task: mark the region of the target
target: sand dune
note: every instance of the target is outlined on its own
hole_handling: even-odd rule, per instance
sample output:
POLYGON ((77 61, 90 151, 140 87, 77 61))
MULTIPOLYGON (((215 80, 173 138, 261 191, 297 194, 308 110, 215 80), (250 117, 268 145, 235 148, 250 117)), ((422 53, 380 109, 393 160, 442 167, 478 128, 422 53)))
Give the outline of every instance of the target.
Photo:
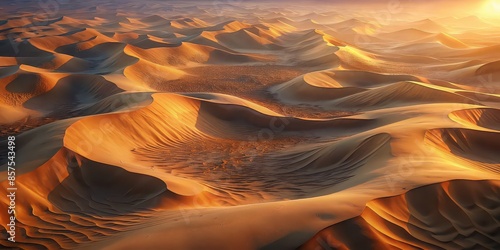
POLYGON ((53 88, 55 85, 58 79, 62 78, 65 75, 59 74, 52 74, 34 73, 22 71, 14 74, 2 79, 3 90, 1 91, 3 97, 1 102, 14 106, 22 106, 24 102, 35 96, 43 93, 53 88))
POLYGON ((132 65, 127 67, 124 71, 124 75, 129 79, 135 82, 140 83, 146 86, 152 86, 164 82, 181 78, 184 74, 184 72, 180 70, 173 67, 159 65, 145 60, 139 60, 138 62, 132 65))
POLYGON ((438 129, 427 131, 426 136, 426 142, 447 154, 451 154, 450 157, 456 157, 467 162, 470 167, 479 167, 498 174, 500 170, 498 164, 499 158, 494 154, 494 150, 497 146, 498 140, 496 139, 500 134, 496 132, 489 132, 466 129, 438 129), (491 140, 487 140, 487 138, 492 138, 491 140))
POLYGON ((124 218, 115 220, 99 219, 115 214, 122 214, 139 209, 148 208, 151 203, 155 203, 163 194, 167 195, 164 184, 155 182, 155 178, 131 174, 121 169, 89 161, 63 149, 58 152, 52 159, 35 170, 21 177, 19 181, 27 180, 24 189, 31 191, 20 193, 28 199, 17 204, 28 209, 25 217, 21 212, 18 218, 22 223, 19 227, 19 232, 35 239, 31 244, 17 244, 25 249, 54 248, 67 248, 73 245, 92 241, 120 231, 113 228, 137 224, 132 221, 141 217, 139 215, 128 215, 124 218), (91 184, 95 189, 108 183, 97 176, 115 176, 122 180, 116 182, 115 189, 104 192, 98 192, 87 189, 91 184), (45 238, 43 234, 31 228, 43 224, 51 234, 52 238, 45 238), (96 230, 86 229, 90 225, 103 224, 101 228, 96 230), (72 234, 59 234, 60 230, 72 230, 72 234), (82 212, 94 215, 91 217, 81 216, 82 212), (127 202, 135 203, 130 207, 123 207, 127 202), (145 201, 143 195, 147 193, 151 197, 145 201), (68 214, 72 214, 71 219, 64 219, 68 214), (128 182, 123 178, 128 178, 134 182, 128 182), (66 206, 68 202, 72 202, 73 206, 66 206), (149 185, 135 185, 142 182, 149 185), (88 190, 82 194, 81 190, 88 190), (40 197, 48 197, 41 200, 40 197), (155 191, 157 195, 152 195, 155 191))
POLYGON ((422 20, 408 23, 408 25, 420 30, 427 32, 436 33, 440 33, 449 31, 449 29, 433 20, 429 19, 424 19, 422 20))
POLYGON ((377 28, 378 25, 370 22, 364 21, 354 18, 351 19, 342 21, 337 23, 327 25, 335 29, 354 29, 352 30, 360 29, 364 29, 368 28, 373 29, 377 28))
POLYGON ((32 98, 25 102, 23 106, 32 110, 44 111, 46 112, 63 110, 69 108, 77 108, 83 105, 87 105, 122 91, 114 84, 105 80, 103 77, 92 75, 72 75, 60 79, 54 87, 47 92, 32 98), (63 95, 66 98, 58 98, 63 95))
POLYGON ((291 102, 296 101, 314 101, 331 100, 340 98, 362 92, 368 89, 394 82, 406 80, 420 80, 414 76, 392 75, 385 75, 361 71, 337 70, 330 70, 326 71, 320 71, 306 74, 290 81, 274 87, 269 90, 283 100, 287 100, 291 102))
POLYGON ((495 207, 498 200, 497 196, 499 185, 498 181, 485 181, 475 182, 460 180, 455 180, 422 187, 409 191, 403 195, 370 201, 361 215, 324 229, 313 238, 303 245, 300 249, 313 249, 327 245, 334 246, 340 249, 358 249, 431 248, 492 248, 498 244, 495 234, 497 209, 495 207), (478 213, 483 217, 473 216, 478 213))
POLYGON ((0 118, 0 124, 11 124, 28 116, 27 112, 25 111, 21 108, 16 108, 8 105, 0 104, 0 109, 1 113, 0 118))
POLYGON ((0 196, 0 248, 39 249, 426 249, 498 249, 500 157, 500 79, 498 18, 484 14, 469 15, 474 7, 461 12, 441 2, 427 11, 421 3, 401 3, 402 8, 371 3, 302 3, 292 1, 256 4, 251 1, 98 1, 94 3, 58 1, 56 13, 40 14, 40 6, 32 1, 0 4, 0 196), (7 240, 9 218, 8 136, 16 136, 16 243, 7 240))
POLYGON ((409 29, 404 29, 390 33, 380 34, 377 36, 387 39, 391 39, 401 41, 399 40, 403 39, 403 41, 408 41, 421 39, 429 36, 433 34, 433 33, 428 32, 415 28, 407 28, 409 29))
POLYGON ((19 53, 17 53, 14 46, 12 46, 12 42, 10 40, 6 39, 0 41, 0 46, 1 56, 10 57, 38 57, 49 56, 52 54, 51 53, 40 49, 34 46, 30 43, 17 43, 18 47, 19 53))
POLYGON ((419 81, 418 77, 401 75, 386 75, 360 71, 338 70, 328 70, 326 71, 320 71, 309 73, 282 84, 273 87, 269 90, 276 95, 282 100, 291 102, 298 101, 323 101, 336 99, 348 96, 365 91, 369 88, 373 88, 391 83, 407 80, 419 81))
POLYGON ((151 93, 145 92, 136 92, 134 93, 123 93, 115 94, 100 100, 98 102, 89 104, 79 108, 76 110, 74 112, 82 116, 89 115, 93 115, 97 114, 119 112, 136 109, 150 104, 152 101, 151 93))
POLYGON ((472 48, 468 50, 460 51, 456 53, 455 52, 455 56, 461 57, 465 57, 480 58, 492 59, 499 55, 498 49, 500 46, 494 45, 493 46, 489 46, 478 48, 472 48))
POLYGON ((247 49, 254 50, 271 49, 275 49, 280 48, 274 44, 270 41, 244 29, 240 29, 232 33, 224 33, 216 35, 215 38, 219 43, 227 47, 234 49, 247 49))
POLYGON ((269 90, 276 95, 281 100, 291 102, 304 102, 310 101, 310 102, 335 99, 339 98, 364 91, 364 88, 350 87, 343 87, 336 85, 333 79, 326 73, 311 73, 301 76, 290 81, 274 87, 269 90), (323 84, 325 82, 330 85, 323 84))
POLYGON ((292 44, 291 46, 286 46, 287 54, 293 55, 286 62, 303 67, 312 67, 315 69, 335 68, 339 63, 338 57, 335 52, 339 51, 337 46, 324 46, 331 43, 324 39, 322 34, 316 32, 316 30, 307 30, 297 34, 293 34, 285 38, 285 43, 292 44))
POLYGON ((494 62, 488 63, 482 66, 476 70, 476 74, 478 75, 491 74, 498 74, 500 67, 500 61, 496 61, 494 62))
MULTIPOLYGON (((483 102, 492 102, 496 103, 500 102, 500 97, 499 95, 495 95, 487 94, 476 92, 456 92, 458 93, 469 98, 483 102)), ((491 89, 491 86, 488 86, 486 87, 491 89)))
POLYGON ((439 33, 437 36, 437 40, 441 43, 449 47, 454 48, 468 48, 468 46, 466 44, 450 35, 445 33, 439 33))
POLYGON ((454 112, 450 114, 450 118, 455 121, 461 123, 465 125, 474 125, 490 129, 496 130, 500 130, 499 124, 500 115, 500 111, 497 109, 481 108, 476 109, 460 110, 454 112))
POLYGON ((440 101, 452 103, 477 103, 464 97, 438 89, 427 84, 415 82, 400 82, 373 89, 367 92, 361 93, 354 96, 348 97, 346 99, 339 101, 339 105, 345 104, 348 106, 355 106, 374 107, 388 103, 407 102, 421 101, 424 102, 440 102, 440 101), (369 100, 369 104, 365 102, 369 100))
POLYGON ((433 48, 439 48, 439 45, 445 46, 443 49, 449 48, 454 49, 464 49, 469 48, 469 46, 455 37, 449 34, 445 33, 439 33, 437 34, 433 34, 419 40, 409 42, 407 45, 404 45, 398 48, 401 49, 405 49, 411 51, 418 51, 419 49, 428 48, 426 49, 433 48))
POLYGON ((202 27, 206 27, 209 25, 203 21, 197 18, 184 18, 182 19, 173 21, 171 24, 174 27, 183 29, 182 28, 190 27, 189 28, 195 27, 199 28, 202 27))
POLYGON ((138 47, 144 49, 160 48, 165 47, 174 47, 179 45, 176 43, 172 43, 165 41, 161 39, 156 39, 153 37, 146 37, 148 38, 138 39, 136 40, 131 42, 130 44, 136 47, 138 47))
MULTIPOLYGON (((283 92, 279 94, 282 98, 294 101, 296 94, 298 100, 313 100, 319 105, 328 108, 363 110, 392 107, 403 105, 412 105, 420 103, 431 102, 462 103, 479 104, 478 102, 463 96, 447 91, 442 90, 432 85, 418 82, 398 82, 375 88, 368 90, 356 87, 323 89, 319 87, 308 85, 310 87, 296 86, 296 82, 290 82, 280 88, 275 88, 275 92, 283 92), (321 103, 317 102, 322 100, 328 101, 321 103), (318 95, 317 100, 312 97, 318 95), (289 89, 283 90, 284 87, 289 89)), ((397 77, 392 78, 397 80, 397 77)))

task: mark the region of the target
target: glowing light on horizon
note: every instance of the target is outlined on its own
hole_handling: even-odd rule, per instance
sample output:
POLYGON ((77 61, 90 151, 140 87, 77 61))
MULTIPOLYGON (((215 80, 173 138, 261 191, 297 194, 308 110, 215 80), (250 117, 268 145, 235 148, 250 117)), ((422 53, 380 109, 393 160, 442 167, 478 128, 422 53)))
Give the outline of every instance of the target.
POLYGON ((491 0, 487 1, 484 7, 483 12, 484 15, 492 17, 500 17, 500 0, 491 0))

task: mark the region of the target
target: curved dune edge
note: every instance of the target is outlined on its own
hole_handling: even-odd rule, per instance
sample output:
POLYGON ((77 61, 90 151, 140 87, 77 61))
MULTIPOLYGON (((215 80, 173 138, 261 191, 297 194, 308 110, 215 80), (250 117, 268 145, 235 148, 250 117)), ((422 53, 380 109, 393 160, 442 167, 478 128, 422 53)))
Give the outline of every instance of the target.
POLYGON ((12 111, 22 109, 43 115, 52 113, 73 111, 84 106, 92 104, 113 95, 124 91, 117 86, 103 77, 97 75, 52 73, 46 72, 34 72, 26 71, 23 67, 16 73, 0 80, 0 84, 5 84, 5 89, 0 90, 0 95, 3 97, 1 106, 10 106, 12 111))
POLYGON ((456 93, 471 99, 481 102, 489 102, 500 103, 500 95, 481 92, 473 92, 461 91, 457 91, 456 93))
POLYGON ((325 70, 305 74, 290 81, 270 88, 270 91, 281 100, 291 102, 297 101, 310 102, 317 102, 336 99, 352 95, 377 87, 392 83, 403 81, 421 81, 416 77, 408 75, 388 75, 362 71, 344 70, 325 70))
POLYGON ((479 248, 492 249, 500 247, 500 242, 497 237, 499 204, 500 181, 496 180, 473 181, 463 180, 454 180, 421 187, 409 191, 402 195, 385 198, 381 198, 368 202, 363 213, 359 216, 331 226, 322 230, 298 249, 324 249, 329 247, 335 249, 399 249, 420 248, 424 249, 441 248, 447 249, 452 248, 479 248))
POLYGON ((338 106, 346 108, 368 110, 376 108, 391 107, 396 107, 400 105, 404 105, 413 104, 433 102, 434 103, 454 103, 475 104, 479 104, 479 103, 466 97, 461 96, 449 91, 433 85, 417 82, 398 82, 381 87, 342 98, 338 100, 332 101, 331 106, 338 106))
POLYGON ((452 112, 449 116, 452 120, 465 126, 477 126, 489 129, 500 131, 500 110, 492 108, 480 108, 476 109, 472 109, 460 110, 452 112))
POLYGON ((462 162, 461 165, 466 168, 477 168, 490 171, 496 174, 500 174, 500 157, 495 153, 500 146, 500 133, 468 129, 454 128, 445 128, 443 129, 438 129, 428 130, 425 135, 424 142, 428 145, 434 148, 439 152, 443 154, 444 157, 453 161, 458 160, 462 162))
MULTIPOLYGON (((92 142, 99 144, 100 151, 107 148, 98 130, 106 129, 106 133, 113 133, 114 129, 101 122, 113 116, 128 115, 141 124, 136 118, 147 114, 147 110, 163 111, 148 114, 170 113, 170 115, 198 115, 192 109, 196 109, 202 99, 192 98, 174 94, 153 94, 154 101, 149 105, 134 111, 88 117, 75 121, 63 121, 68 127, 56 134, 63 136, 64 146, 60 146, 51 158, 40 166, 20 175, 17 181, 20 188, 19 196, 24 198, 18 202, 18 227, 21 239, 19 243, 24 249, 53 248, 71 248, 76 245, 100 240, 107 236, 127 230, 152 216, 153 210, 188 208, 192 203, 201 206, 220 205, 213 202, 221 199, 208 191, 212 191, 194 181, 167 174, 158 174, 154 177, 150 176, 149 168, 142 172, 126 163, 126 157, 112 157, 120 160, 121 166, 94 161, 83 156, 79 153, 86 153, 94 158, 98 153, 89 154, 93 146, 75 138, 76 134, 92 133, 92 142), (55 219, 70 215, 71 221, 55 219), (66 233, 56 234, 64 229, 66 233), (92 129, 91 123, 98 126, 92 129), (48 233, 55 236, 47 237, 48 233)), ((367 150, 377 154, 377 141, 387 142, 387 135, 380 135, 369 139, 360 141, 358 146, 354 145, 351 156, 336 164, 344 168, 337 168, 330 174, 326 168, 319 176, 330 175, 346 175, 365 161, 353 162, 351 158, 356 158, 367 150)), ((228 105, 225 101, 234 99, 234 97, 213 95, 214 102, 202 101, 218 106, 228 105)), ((343 149, 351 143, 332 147, 328 146, 325 150, 334 152, 343 149)), ((308 121, 294 118, 293 123, 303 124, 318 122, 314 120, 308 121)), ((36 130, 48 129, 57 132, 52 123, 36 130)), ((230 114, 234 115, 242 112, 235 108, 230 114)), ((104 152, 106 159, 112 158, 110 152, 104 152)), ((129 136, 135 136, 125 129, 120 129, 129 136)), ((52 141, 51 145, 56 146, 53 136, 48 136, 52 141)), ((31 131, 22 135, 29 138, 31 131)), ((195 130, 194 119, 190 127, 195 130)), ((328 160, 318 158, 328 165, 328 160)), ((252 112, 256 112, 253 108, 245 107, 252 112)), ((4 188, 8 182, 2 182, 4 188)), ((6 203, 1 203, 0 207, 4 207, 6 203)), ((256 109, 265 110, 256 106, 256 109)), ((265 115, 261 113, 256 117, 265 115)))
MULTIPOLYGON (((129 112, 147 106, 153 102, 152 93, 140 92, 142 93, 125 93, 112 95, 96 103, 78 110, 79 115, 92 115, 89 117, 77 117, 58 121, 38 127, 18 135, 16 138, 18 145, 16 149, 17 154, 25 156, 17 160, 18 167, 17 174, 22 174, 27 173, 35 169, 53 157, 57 151, 63 147, 63 142, 69 128, 74 124, 80 121, 91 117, 100 113, 112 113, 129 112)), ((6 145, 7 141, 1 141, 2 145, 6 145)), ((6 176, 2 176, 1 181, 5 180, 6 176)), ((2 147, 2 151, 7 147, 2 147)), ((6 168, 6 165, 1 166, 6 168)))
POLYGON ((23 119, 29 116, 29 112, 28 111, 21 108, 17 108, 6 105, 0 104, 0 125, 5 124, 11 124, 15 122, 23 119))
POLYGON ((498 73, 500 70, 500 61, 497 61, 489 63, 483 65, 476 70, 476 75, 494 74, 498 74, 498 73))
MULTIPOLYGON (((139 167, 135 152, 140 151, 140 146, 149 142, 176 143, 184 141, 185 137, 197 132, 207 140, 217 135, 217 129, 208 128, 199 120, 200 116, 218 114, 221 122, 236 121, 248 116, 241 113, 245 110, 256 116, 244 122, 260 126, 258 120, 267 115, 255 110, 263 108, 249 102, 230 96, 214 94, 198 94, 192 97, 175 94, 154 94, 152 103, 139 109, 123 113, 109 114, 88 117, 80 120, 69 127, 64 138, 64 146, 45 166, 22 176, 27 176, 25 189, 30 191, 29 186, 37 187, 42 184, 33 184, 45 175, 37 175, 38 171, 56 172, 47 177, 53 180, 53 190, 49 184, 46 191, 34 191, 39 197, 47 197, 52 202, 42 201, 41 207, 34 210, 43 210, 45 206, 52 206, 52 211, 65 211, 71 214, 84 209, 86 215, 73 215, 79 222, 70 226, 80 228, 79 224, 89 220, 93 223, 103 223, 98 219, 86 217, 95 213, 106 213, 106 222, 111 217, 120 215, 120 223, 127 218, 133 221, 120 226, 118 231, 111 225, 104 233, 102 228, 91 228, 87 231, 78 229, 85 237, 81 238, 72 233, 60 236, 56 242, 46 240, 45 229, 38 233, 26 231, 26 235, 37 238, 37 244, 58 248, 62 246, 68 248, 85 243, 106 244, 105 235, 118 235, 111 240, 119 239, 120 231, 124 233, 133 232, 135 223, 150 223, 151 211, 187 209, 189 214, 194 211, 192 205, 204 207, 210 206, 219 207, 223 196, 219 193, 224 186, 219 179, 216 186, 206 185, 207 180, 203 181, 179 177, 174 174, 164 174, 146 165, 139 167), (99 168, 109 176, 116 176, 120 178, 143 179, 149 183, 158 183, 157 189, 146 191, 146 196, 136 185, 123 187, 131 192, 123 193, 121 189, 100 190, 106 197, 93 195, 92 188, 88 185, 104 187, 115 178, 104 179, 95 177, 101 173, 99 168), (106 136, 115 136, 122 139, 118 143, 119 147, 106 145, 106 136), (140 119, 150 119, 157 116, 154 129, 145 128, 140 119), (142 125, 132 129, 130 120, 142 125), (104 234, 95 236, 94 229, 104 234), (168 124, 161 124, 164 119, 169 120, 168 124), (155 171, 155 177, 151 179, 151 171, 155 171), (128 125, 119 129, 121 123, 128 125), (109 157, 117 153, 120 157, 109 157), (136 140, 140 136, 147 139, 136 140), (174 118, 181 121, 173 123, 174 118), (156 135, 149 132, 158 131, 156 135), (46 170, 47 166, 53 170, 46 170)), ((285 158, 296 157, 301 159, 297 169, 283 168, 278 171, 281 177, 293 176, 295 171, 300 177, 304 174, 322 177, 331 176, 338 179, 328 178, 330 187, 344 181, 373 157, 379 160, 391 156, 389 140, 390 136, 386 134, 379 134, 369 137, 364 135, 324 144, 320 147, 311 147, 307 150, 299 150, 300 154, 284 154, 279 157, 285 158), (346 155, 340 161, 338 155, 346 155)), ((276 246, 293 244, 298 246, 307 240, 305 232, 301 237, 288 241, 282 236, 272 236, 278 242, 271 244, 266 235, 266 244, 276 246)), ((330 122, 326 120, 299 120, 294 122, 305 124, 313 122, 330 122)), ((22 219, 26 225, 31 225, 33 217, 28 215, 22 219)), ((175 241, 176 246, 181 246, 187 242, 175 241)), ((323 215, 327 218, 344 218, 331 215, 323 215)), ((56 223, 61 227, 67 228, 71 225, 56 223)), ((286 182, 292 182, 298 178, 285 179, 286 182)), ((255 247, 264 247, 254 241, 255 247)), ((160 145, 156 144, 152 149, 157 150, 160 145)), ((319 180, 314 180, 313 184, 320 184, 319 180)), ((304 187, 310 184, 301 183, 304 187)), ((211 241, 212 246, 218 245, 211 241)), ((32 197, 29 193, 25 197, 32 197)), ((306 202, 299 199, 295 201, 306 202)))
MULTIPOLYGON (((21 247, 25 249, 67 249, 72 248, 79 244, 88 243, 124 231, 137 224, 142 220, 149 217, 154 209, 163 206, 179 206, 183 204, 192 204, 192 198, 180 196, 167 191, 165 183, 155 177, 128 172, 122 168, 91 161, 63 147, 48 161, 29 173, 18 176, 17 183, 19 189, 17 193, 19 198, 16 202, 17 224, 17 242, 13 244, 7 241, 1 244, 7 247, 21 247)), ((8 182, 2 182, 3 190, 7 189, 8 182)), ((1 202, 0 207, 7 210, 6 203, 1 202)), ((6 218, 2 217, 2 223, 6 222, 6 218)), ((7 195, 5 191, 1 191, 2 195, 7 195)))
MULTIPOLYGON (((195 195, 205 190, 217 194, 220 188, 209 185, 204 187, 194 182, 178 183, 174 175, 185 175, 181 168, 168 174, 170 168, 187 161, 177 161, 174 155, 187 153, 190 149, 210 153, 211 147, 227 147, 231 145, 239 145, 232 154, 234 161, 248 161, 247 157, 254 157, 254 142, 244 135, 251 134, 258 135, 262 129, 268 129, 270 125, 278 128, 283 126, 280 133, 294 133, 298 131, 312 131, 316 129, 339 129, 350 130, 363 129, 373 125, 373 121, 369 119, 341 118, 333 119, 304 119, 282 116, 256 104, 235 97, 218 94, 195 94, 190 97, 177 94, 158 94, 153 94, 154 101, 149 105, 133 111, 89 117, 80 120, 68 128, 64 137, 65 147, 92 160, 111 165, 123 167, 129 171, 140 173, 150 173, 151 169, 167 169, 166 174, 157 173, 172 192, 185 195, 195 195), (171 159, 164 158, 167 151, 171 159)), ((352 154, 360 154, 358 147, 368 147, 368 151, 378 151, 373 142, 361 142, 357 138, 358 142, 346 142, 346 148, 352 148, 352 154), (354 143, 361 144, 357 147, 354 143)), ((319 153, 313 153, 317 156, 305 156, 310 153, 306 152, 303 162, 316 161, 318 166, 326 168, 332 164, 319 153)), ((365 162, 367 158, 352 157, 356 159, 347 158, 342 164, 347 173, 365 162)), ((209 156, 202 157, 193 156, 191 160, 205 167, 191 171, 205 171, 210 169, 209 156)), ((296 182, 293 171, 283 170, 283 178, 289 178, 291 183, 296 182)), ((322 145, 324 152, 344 151, 337 146, 322 145)), ((276 138, 278 145, 271 139, 268 147, 281 147, 284 142, 286 146, 294 140, 281 142, 276 138)), ((207 183, 212 183, 191 173, 189 179, 207 183)), ((253 177, 243 171, 237 174, 251 178, 268 178, 257 174, 253 177)), ((290 152, 290 156, 282 155, 283 159, 290 157, 302 157, 290 152)), ((314 152, 319 149, 316 145, 306 151, 314 152)), ((279 164, 280 157, 268 159, 279 164)), ((338 179, 349 178, 348 174, 342 174, 338 179)), ((224 160, 232 164, 232 158, 224 160)), ((337 169, 338 174, 343 171, 337 169)), ((229 200, 234 199, 229 195, 229 200)))
MULTIPOLYGON (((286 83, 274 87, 270 89, 281 101, 295 103, 305 103, 318 105, 326 109, 336 109, 360 111, 361 110, 372 110, 397 107, 428 103, 443 103, 472 104, 481 105, 481 103, 471 98, 455 93, 455 90, 428 83, 409 81, 397 82, 393 82, 377 87, 367 89, 356 87, 329 87, 329 88, 313 86, 305 81, 306 78, 299 77, 286 83)), ((322 83, 315 83, 318 85, 322 83)))

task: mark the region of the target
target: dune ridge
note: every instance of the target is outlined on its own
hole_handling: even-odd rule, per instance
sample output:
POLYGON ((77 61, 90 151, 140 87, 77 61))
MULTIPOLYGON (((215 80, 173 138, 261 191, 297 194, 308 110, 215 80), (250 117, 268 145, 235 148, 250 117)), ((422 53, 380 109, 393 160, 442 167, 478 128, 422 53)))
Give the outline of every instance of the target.
POLYGON ((474 182, 462 180, 454 180, 430 185, 411 190, 402 195, 374 200, 369 202, 361 215, 324 229, 298 249, 313 249, 324 246, 320 243, 332 245, 340 249, 348 249, 375 248, 379 249, 428 248, 488 248, 495 247, 498 243, 495 238, 496 219, 498 196, 499 181, 482 181, 474 182), (432 209, 421 204, 430 203, 440 209, 432 209), (474 215, 481 213, 483 218, 474 215))

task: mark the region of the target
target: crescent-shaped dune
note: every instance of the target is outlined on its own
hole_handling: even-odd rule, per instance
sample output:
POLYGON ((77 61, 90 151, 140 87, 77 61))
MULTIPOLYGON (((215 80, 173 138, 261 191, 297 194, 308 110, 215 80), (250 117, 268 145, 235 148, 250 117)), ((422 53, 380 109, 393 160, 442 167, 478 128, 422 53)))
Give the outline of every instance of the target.
POLYGON ((494 204, 498 203, 499 181, 486 181, 474 182, 462 180, 454 180, 413 189, 402 195, 374 200, 369 202, 361 215, 324 229, 298 249, 315 249, 326 246, 334 246, 338 249, 414 249, 451 248, 455 249, 472 248, 494 248, 498 243, 496 239, 497 219, 498 207, 494 204), (481 213, 481 217, 476 215, 481 213))
POLYGON ((105 80, 103 77, 92 75, 71 75, 66 77, 59 79, 55 86, 47 92, 32 98, 23 103, 24 107, 34 110, 43 111, 56 111, 67 108, 74 109, 82 105, 87 105, 122 91, 114 84, 105 80), (61 96, 65 96, 67 98, 58 98, 61 96))
POLYGON ((398 82, 391 84, 348 96, 331 102, 328 105, 350 109, 373 109, 375 108, 414 104, 424 102, 438 102, 456 103, 479 104, 479 103, 466 97, 458 95, 454 93, 442 90, 428 84, 416 82, 398 82))
POLYGON ((435 130, 426 131, 425 140, 428 144, 447 155, 447 157, 457 158, 466 162, 465 167, 478 167, 498 174, 500 170, 500 158, 495 154, 495 150, 498 145, 498 137, 500 133, 496 132, 490 132, 465 129, 435 129, 435 130))
POLYGON ((476 74, 478 75, 491 74, 497 74, 500 68, 500 61, 495 61, 481 66, 481 67, 477 69, 476 74))
POLYGON ((361 71, 337 70, 326 70, 309 73, 282 84, 273 87, 269 90, 276 95, 283 101, 321 101, 337 99, 359 93, 378 86, 382 86, 387 84, 402 81, 420 81, 417 77, 406 75, 387 75, 361 71))
POLYGON ((449 115, 451 119, 459 123, 466 125, 474 125, 494 130, 500 131, 500 110, 496 109, 488 108, 478 108, 476 109, 470 109, 454 111, 449 115))

